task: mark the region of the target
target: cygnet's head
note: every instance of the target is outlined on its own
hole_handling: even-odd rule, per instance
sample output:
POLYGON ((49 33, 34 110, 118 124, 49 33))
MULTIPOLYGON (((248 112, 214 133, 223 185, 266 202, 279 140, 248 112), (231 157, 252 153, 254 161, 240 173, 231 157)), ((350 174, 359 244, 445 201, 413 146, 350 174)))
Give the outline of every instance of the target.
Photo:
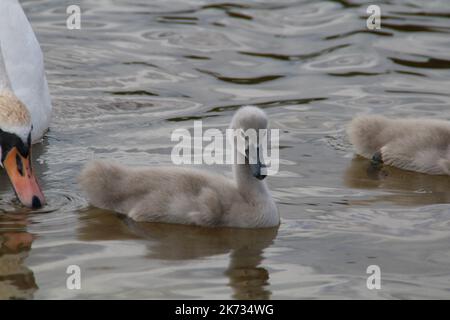
POLYGON ((19 99, 9 90, 4 90, 0 92, 0 156, 1 160, 0 164, 6 171, 17 195, 22 204, 31 208, 40 208, 45 202, 43 194, 33 174, 31 162, 31 134, 32 126, 30 114, 27 109, 19 99))
POLYGON ((244 134, 250 130, 256 133, 256 139, 245 140, 245 161, 247 165, 249 165, 252 175, 257 179, 262 180, 266 177, 265 170, 266 166, 263 161, 262 156, 262 145, 260 140, 261 136, 261 130, 264 130, 268 128, 268 120, 267 116, 260 108, 253 106, 243 106, 235 114, 232 119, 230 127, 232 129, 237 130, 241 129, 244 134))
POLYGON ((253 129, 257 130, 262 129, 267 129, 268 124, 268 120, 267 116, 264 111, 257 107, 253 106, 244 106, 239 109, 234 115, 231 122, 230 128, 235 129, 242 129, 245 131, 249 129, 253 129))

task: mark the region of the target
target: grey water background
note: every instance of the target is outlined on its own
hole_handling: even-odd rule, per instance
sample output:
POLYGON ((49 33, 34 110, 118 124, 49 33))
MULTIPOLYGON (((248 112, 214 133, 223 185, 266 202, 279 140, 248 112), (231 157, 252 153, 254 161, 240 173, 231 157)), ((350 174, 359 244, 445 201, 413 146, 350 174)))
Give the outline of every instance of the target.
MULTIPOLYGON (((0 298, 90 298, 242 299, 353 298, 375 299, 450 298, 450 178, 430 176, 385 167, 377 172, 367 171, 369 161, 355 157, 345 135, 345 126, 356 113, 374 113, 397 117, 421 116, 450 120, 450 2, 445 0, 376 1, 382 12, 382 30, 371 31, 366 28, 366 8, 373 1, 301 1, 111 0, 81 0, 82 30, 66 30, 66 7, 74 2, 69 0, 22 0, 22 4, 42 46, 54 108, 52 126, 43 143, 35 147, 36 170, 49 203, 44 209, 32 212, 19 206, 2 172, 0 194, 0 298), (226 128, 235 109, 246 104, 258 105, 269 114, 272 128, 280 128, 280 172, 267 180, 283 220, 278 230, 216 230, 161 224, 137 224, 106 211, 89 207, 75 180, 85 162, 95 158, 111 158, 130 165, 171 164, 171 132, 177 128, 191 128, 194 120, 203 120, 204 127, 226 128), (80 265, 82 278, 82 290, 66 289, 67 266, 80 265), (366 269, 370 264, 381 267, 382 290, 368 290, 366 269)), ((205 168, 230 175, 230 167, 225 165, 205 168)))

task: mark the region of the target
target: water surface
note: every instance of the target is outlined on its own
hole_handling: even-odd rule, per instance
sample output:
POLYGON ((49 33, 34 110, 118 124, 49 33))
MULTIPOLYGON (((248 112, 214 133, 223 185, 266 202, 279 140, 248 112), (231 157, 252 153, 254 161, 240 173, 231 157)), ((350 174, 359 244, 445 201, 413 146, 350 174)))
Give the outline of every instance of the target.
MULTIPOLYGON (((66 8, 73 0, 22 0, 23 5, 43 49, 54 110, 51 128, 43 143, 35 147, 36 170, 50 204, 38 212, 24 209, 17 203, 2 171, 0 197, 0 298, 110 298, 218 299, 245 298, 345 298, 450 298, 450 179, 402 171, 387 167, 375 172, 367 170, 369 162, 356 157, 345 136, 345 125, 357 113, 385 114, 391 117, 421 116, 450 120, 450 3, 445 0, 379 1, 382 11, 382 29, 374 32, 366 29, 366 9, 370 1, 290 1, 122 0, 82 0, 82 30, 66 30, 66 8), (226 128, 235 109, 246 104, 258 105, 270 115, 272 127, 280 129, 280 172, 267 180, 280 209, 282 224, 277 230, 216 230, 161 224, 136 224, 111 212, 89 207, 75 180, 83 164, 93 158, 111 158, 130 165, 170 164, 171 132, 177 128, 191 128, 195 119, 202 119, 205 127, 226 128), (74 264, 82 268, 82 290, 66 289, 66 267, 74 264), (375 263, 382 271, 382 290, 368 290, 366 268, 375 263)), ((229 166, 216 166, 212 169, 229 175, 229 166)))

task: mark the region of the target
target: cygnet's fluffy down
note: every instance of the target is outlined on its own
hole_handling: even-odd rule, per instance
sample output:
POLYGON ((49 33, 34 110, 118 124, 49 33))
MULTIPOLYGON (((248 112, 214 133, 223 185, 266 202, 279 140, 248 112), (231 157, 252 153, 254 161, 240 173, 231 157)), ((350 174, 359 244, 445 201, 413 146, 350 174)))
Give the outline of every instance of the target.
MULTIPOLYGON (((166 167, 154 167, 132 168, 108 161, 102 160, 97 160, 88 164, 83 170, 79 179, 81 187, 86 193, 91 204, 97 207, 113 210, 126 215, 136 221, 160 222, 199 225, 199 226, 218 227, 263 228, 278 226, 280 219, 276 205, 261 174, 248 164, 233 164, 234 179, 229 179, 221 175, 202 170, 176 166, 166 167)), ((268 121, 264 112, 257 107, 243 107, 237 111, 232 120, 231 128, 246 130, 250 128, 257 129, 266 129, 268 121)))
POLYGON ((354 146, 357 154, 369 159, 403 169, 424 173, 436 175, 450 175, 450 122, 441 120, 423 119, 393 119, 377 115, 366 115, 355 117, 348 128, 348 134, 350 141, 354 146))

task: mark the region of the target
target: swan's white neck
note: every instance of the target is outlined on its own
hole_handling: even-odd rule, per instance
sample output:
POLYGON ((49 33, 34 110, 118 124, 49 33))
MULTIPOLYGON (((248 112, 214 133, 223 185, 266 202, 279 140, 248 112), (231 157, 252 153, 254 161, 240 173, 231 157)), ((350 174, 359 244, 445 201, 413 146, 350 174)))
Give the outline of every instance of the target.
POLYGON ((6 65, 3 56, 1 44, 0 42, 0 92, 4 90, 10 90, 11 86, 10 82, 6 68, 6 65))
POLYGON ((5 89, 11 91, 26 107, 30 113, 33 125, 32 136, 32 141, 37 143, 44 134, 49 126, 52 107, 44 70, 43 57, 42 51, 31 26, 18 0, 0 0, 0 40, 1 44, 0 67, 0 89, 5 89))

